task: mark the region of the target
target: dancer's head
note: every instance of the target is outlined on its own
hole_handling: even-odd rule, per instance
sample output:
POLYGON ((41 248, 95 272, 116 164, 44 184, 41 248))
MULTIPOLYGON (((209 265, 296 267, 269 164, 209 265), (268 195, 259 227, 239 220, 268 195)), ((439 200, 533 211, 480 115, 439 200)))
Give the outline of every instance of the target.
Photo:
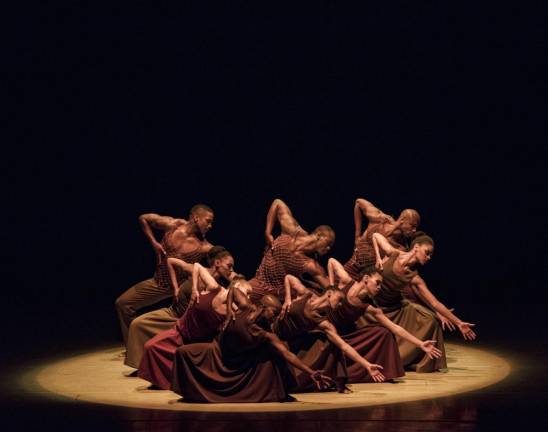
MULTIPOLYGON (((361 282, 363 282, 365 287, 363 294, 364 297, 373 297, 377 295, 381 288, 383 277, 379 272, 374 265, 370 265, 363 268, 360 273, 361 282)), ((363 300, 361 294, 360 296, 360 300, 363 300)))
POLYGON ((324 255, 329 252, 335 241, 335 232, 330 226, 326 225, 321 225, 314 230, 312 234, 316 237, 316 241, 314 245, 315 252, 320 255, 324 255))
POLYGON ((214 246, 209 252, 207 258, 210 268, 214 268, 223 278, 228 279, 233 271, 234 263, 234 259, 229 251, 222 246, 214 246))
POLYGON ((278 298, 269 294, 262 297, 260 302, 263 307, 262 315, 267 321, 271 323, 278 316, 281 311, 282 306, 278 298))
POLYGON ((397 221, 401 224, 399 226, 403 234, 407 238, 412 238, 415 234, 420 223, 420 215, 416 210, 412 209, 404 209, 401 213, 397 221))
POLYGON ((189 216, 189 221, 195 224, 198 229, 203 236, 212 228, 214 217, 214 213, 212 209, 208 206, 204 204, 196 204, 191 208, 189 216))
POLYGON ((432 238, 421 231, 416 233, 416 234, 411 244, 411 249, 415 254, 419 263, 422 265, 426 264, 432 257, 434 250, 434 242, 432 238))

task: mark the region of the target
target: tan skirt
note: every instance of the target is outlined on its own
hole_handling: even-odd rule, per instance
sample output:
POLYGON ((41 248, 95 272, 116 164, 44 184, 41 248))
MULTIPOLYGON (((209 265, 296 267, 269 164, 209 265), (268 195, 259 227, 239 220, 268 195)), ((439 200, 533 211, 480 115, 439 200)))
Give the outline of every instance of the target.
MULTIPOLYGON (((427 340, 436 340, 436 345, 443 353, 441 357, 437 359, 430 359, 425 352, 415 345, 408 341, 400 337, 396 338, 400 355, 404 366, 416 370, 416 372, 433 372, 447 367, 444 344, 443 332, 434 314, 426 308, 418 304, 403 300, 400 308, 384 313, 391 321, 400 326, 422 341, 427 340)), ((365 320, 368 324, 378 324, 370 314, 364 314, 365 320)))
POLYGON ((134 319, 131 323, 128 334, 127 349, 125 364, 134 368, 138 368, 143 356, 145 343, 160 333, 173 328, 178 319, 177 315, 171 307, 167 307, 144 314, 134 319))

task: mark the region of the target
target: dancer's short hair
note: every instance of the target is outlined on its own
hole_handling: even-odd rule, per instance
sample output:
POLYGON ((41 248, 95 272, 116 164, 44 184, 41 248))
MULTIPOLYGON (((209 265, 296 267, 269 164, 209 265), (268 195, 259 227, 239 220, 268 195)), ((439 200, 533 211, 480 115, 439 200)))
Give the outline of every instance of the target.
POLYGON ((193 206, 190 211, 190 215, 194 215, 194 214, 198 215, 202 215, 202 214, 207 212, 214 213, 212 209, 208 206, 200 203, 193 206))
POLYGON ((326 225, 319 225, 313 232, 314 234, 318 234, 322 236, 326 237, 330 236, 334 238, 335 237, 335 233, 333 229, 330 226, 326 225))
POLYGON ((420 224, 420 216, 419 214, 416 210, 412 209, 404 209, 400 214, 400 219, 404 219, 409 221, 411 222, 415 222, 417 226, 418 225, 420 224))

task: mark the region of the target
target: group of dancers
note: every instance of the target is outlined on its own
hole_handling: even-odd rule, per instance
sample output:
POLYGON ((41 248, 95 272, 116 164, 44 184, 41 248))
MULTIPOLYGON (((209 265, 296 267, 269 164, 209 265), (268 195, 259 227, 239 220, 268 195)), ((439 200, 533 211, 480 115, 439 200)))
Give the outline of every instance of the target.
POLYGON ((354 206, 355 247, 351 257, 344 265, 330 257, 325 271, 316 258, 328 253, 336 238, 332 227, 323 224, 310 233, 301 227, 286 204, 280 199, 274 200, 267 214, 265 233, 266 248, 255 277, 247 280, 235 271, 235 257, 223 246, 214 246, 206 240, 206 233, 213 227, 214 211, 202 203, 191 208, 188 220, 153 214, 140 215, 139 222, 156 255, 157 267, 154 277, 134 285, 115 301, 125 346, 125 364, 136 369, 136 375, 150 382, 152 389, 170 389, 182 396, 184 402, 272 402, 293 400, 289 393, 315 390, 351 392, 347 384, 390 381, 405 375, 405 370, 432 372, 446 368, 443 331, 458 329, 466 341, 475 339, 474 325, 463 321, 435 297, 419 274, 417 268, 428 263, 434 252, 434 239, 418 230, 420 214, 412 209, 403 210, 397 220, 384 213, 367 200, 358 198, 354 206), (139 311, 166 298, 173 298, 171 306, 136 316, 139 311), (277 222, 281 235, 272 236, 277 222))

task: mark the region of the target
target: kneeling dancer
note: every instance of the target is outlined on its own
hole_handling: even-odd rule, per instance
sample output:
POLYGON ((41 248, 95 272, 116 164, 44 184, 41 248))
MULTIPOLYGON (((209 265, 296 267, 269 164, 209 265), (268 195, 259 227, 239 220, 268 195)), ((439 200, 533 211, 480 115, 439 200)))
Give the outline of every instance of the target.
MULTIPOLYGON (((282 308, 278 299, 271 295, 264 295, 257 306, 244 300, 239 300, 239 311, 234 315, 234 319, 228 319, 226 329, 210 344, 199 343, 181 346, 176 352, 173 370, 172 390, 183 396, 183 402, 210 402, 214 403, 233 402, 278 402, 290 399, 285 382, 287 378, 286 361, 307 373, 319 388, 324 388, 330 380, 319 371, 314 371, 302 362, 286 348, 276 335, 270 331, 270 325, 282 308)), ((236 298, 239 294, 237 290, 231 290, 236 298)))
MULTIPOLYGON (((175 352, 178 347, 185 344, 201 342, 210 342, 217 334, 225 319, 227 307, 226 302, 228 290, 221 286, 208 270, 204 268, 199 264, 194 263, 192 295, 195 300, 188 308, 184 314, 171 329, 162 332, 147 342, 144 346, 144 353, 139 366, 138 376, 152 383, 153 387, 167 390, 171 388, 172 369, 175 352), (197 286, 205 285, 203 291, 199 294, 197 286), (197 278, 203 282, 198 284, 197 278)), ((240 290, 246 296, 251 290, 251 286, 244 280, 238 279, 231 283, 230 287, 240 290)))

